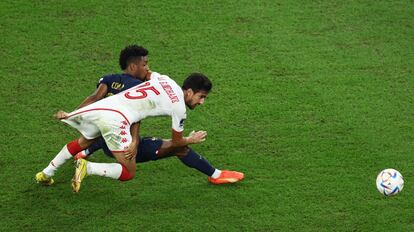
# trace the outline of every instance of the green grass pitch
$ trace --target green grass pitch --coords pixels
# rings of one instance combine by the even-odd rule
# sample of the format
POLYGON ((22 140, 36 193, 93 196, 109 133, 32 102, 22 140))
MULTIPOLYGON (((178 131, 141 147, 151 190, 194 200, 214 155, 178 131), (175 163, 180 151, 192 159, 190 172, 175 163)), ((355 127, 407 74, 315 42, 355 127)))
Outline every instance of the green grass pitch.
MULTIPOLYGON (((414 6, 411 1, 222 1, 202 0, 180 1, 101 1, 7 0, 0 3, 0 231, 414 231, 414 6), (189 113, 186 130, 208 130, 207 142, 192 147, 218 168, 242 171, 247 176, 243 182, 228 186, 209 185, 205 176, 184 166, 175 158, 139 165, 136 178, 126 183, 98 177, 87 177, 80 194, 72 194, 70 186, 73 168, 69 162, 55 176, 56 184, 48 188, 35 184, 34 175, 45 167, 63 145, 77 136, 77 131, 53 119, 51 114, 60 109, 71 111, 93 90, 101 75, 119 72, 117 61, 119 52, 125 46, 133 43, 142 44, 150 50, 150 68, 182 82, 187 74, 196 71, 205 73, 213 80, 214 88, 205 105, 189 113), (379 171, 390 167, 399 170, 405 178, 405 188, 397 197, 385 198, 376 191, 375 178, 379 171)), ((144 120, 142 135, 170 137, 170 120, 165 118, 144 120)), ((98 162, 112 162, 100 152, 91 159, 98 162)))

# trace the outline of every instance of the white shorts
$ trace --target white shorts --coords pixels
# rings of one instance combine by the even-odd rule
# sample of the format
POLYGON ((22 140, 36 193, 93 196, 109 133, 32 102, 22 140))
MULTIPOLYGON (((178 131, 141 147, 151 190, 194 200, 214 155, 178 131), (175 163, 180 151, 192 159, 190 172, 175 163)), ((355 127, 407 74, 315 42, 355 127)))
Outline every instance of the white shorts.
POLYGON ((130 123, 123 113, 115 110, 104 108, 82 108, 68 114, 69 116, 65 119, 60 120, 77 129, 86 139, 93 139, 102 136, 109 148, 112 152, 124 152, 130 144, 132 140, 130 132, 130 123))

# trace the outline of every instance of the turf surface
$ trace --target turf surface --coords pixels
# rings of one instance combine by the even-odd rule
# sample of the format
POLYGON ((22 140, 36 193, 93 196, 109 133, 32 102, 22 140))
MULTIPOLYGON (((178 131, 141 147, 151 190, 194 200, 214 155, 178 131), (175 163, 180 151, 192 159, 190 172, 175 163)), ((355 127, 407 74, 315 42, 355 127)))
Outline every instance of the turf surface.
MULTIPOLYGON (((0 2, 0 142, 0 230, 15 231, 276 231, 414 231, 414 155, 414 81, 413 77, 414 63, 414 5, 410 1, 207 1, 4 1, 0 2), (72 164, 65 165, 55 177, 56 185, 48 188, 34 184, 34 174, 45 167, 63 145, 77 136, 76 131, 52 119, 51 114, 60 109, 71 111, 94 90, 97 81, 103 74, 119 72, 117 61, 120 49, 131 43, 142 44, 150 50, 150 68, 182 82, 187 74, 196 71, 205 73, 213 80, 214 88, 205 105, 190 113, 186 125, 187 130, 208 130, 207 142, 192 147, 218 168, 243 171, 247 176, 243 182, 229 186, 212 186, 203 175, 184 166, 175 158, 139 165, 136 179, 123 183, 100 177, 87 177, 80 194, 71 193, 70 182, 73 171, 72 164), (375 178, 379 171, 391 167, 403 173, 406 184, 401 194, 392 198, 384 198, 376 191, 375 178)), ((142 126, 142 135, 169 137, 170 120, 166 118, 147 119, 142 126)), ((92 160, 99 162, 112 162, 99 152, 92 160)))

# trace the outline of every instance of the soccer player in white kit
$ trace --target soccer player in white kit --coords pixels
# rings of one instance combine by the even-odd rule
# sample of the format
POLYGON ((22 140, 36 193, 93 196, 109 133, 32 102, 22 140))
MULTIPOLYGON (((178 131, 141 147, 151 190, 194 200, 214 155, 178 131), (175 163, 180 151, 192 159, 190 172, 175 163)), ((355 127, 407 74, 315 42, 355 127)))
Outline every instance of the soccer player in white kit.
MULTIPOLYGON (((151 76, 151 80, 113 96, 106 98, 70 113, 58 112, 57 117, 78 130, 82 134, 80 138, 69 143, 55 158, 59 165, 69 159, 75 154, 89 146, 97 137, 102 136, 116 159, 120 163, 95 163, 81 159, 77 160, 75 174, 72 180, 72 187, 75 192, 79 191, 82 181, 86 175, 95 175, 104 176, 125 181, 132 179, 135 175, 136 167, 134 155, 127 152, 132 140, 131 134, 137 133, 139 129, 139 122, 143 119, 153 116, 170 116, 172 120, 172 147, 179 147, 202 142, 207 134, 204 130, 193 133, 188 137, 183 137, 184 123, 186 116, 186 106, 191 109, 203 103, 212 87, 211 81, 201 73, 193 73, 185 80, 183 86, 179 87, 175 82, 167 76, 153 72, 151 76), (130 128, 133 124, 138 125, 136 129, 130 128)), ((52 160, 51 165, 54 165, 52 160)))

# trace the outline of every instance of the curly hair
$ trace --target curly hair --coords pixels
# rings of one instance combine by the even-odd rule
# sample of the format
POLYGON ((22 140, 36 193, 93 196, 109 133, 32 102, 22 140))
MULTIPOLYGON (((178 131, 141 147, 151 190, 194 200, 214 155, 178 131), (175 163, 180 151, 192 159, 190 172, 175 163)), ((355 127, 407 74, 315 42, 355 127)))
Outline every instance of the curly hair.
POLYGON ((142 57, 147 56, 149 52, 148 51, 148 50, 141 46, 136 45, 134 44, 135 45, 130 45, 126 47, 121 51, 119 59, 119 64, 121 69, 124 70, 127 68, 130 63, 135 61, 138 59, 142 59, 142 57))

